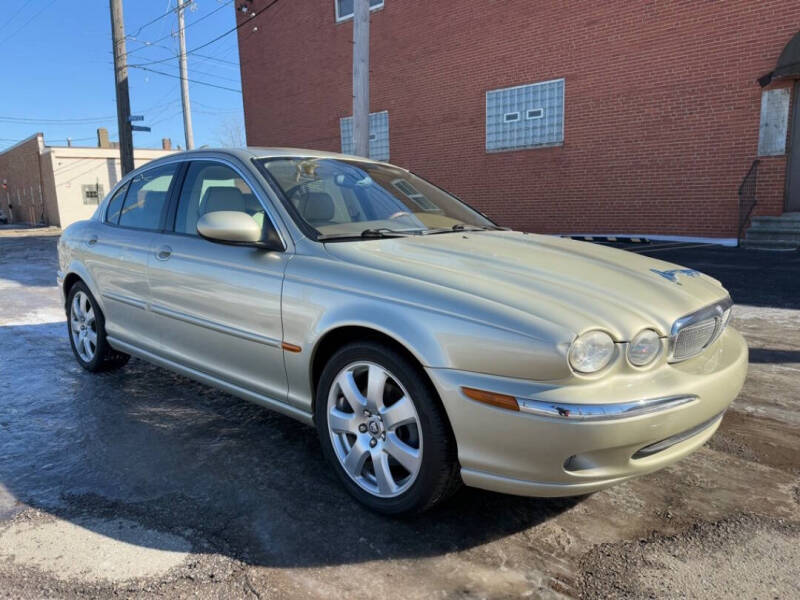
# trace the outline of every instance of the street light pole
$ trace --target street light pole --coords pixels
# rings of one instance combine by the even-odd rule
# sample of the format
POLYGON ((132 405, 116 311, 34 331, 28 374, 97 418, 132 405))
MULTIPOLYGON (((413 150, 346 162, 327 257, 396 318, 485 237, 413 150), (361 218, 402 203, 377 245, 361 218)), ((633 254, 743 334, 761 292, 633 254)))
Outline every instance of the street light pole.
POLYGON ((115 73, 118 128, 121 168, 123 176, 134 169, 134 165, 132 131, 130 127, 130 104, 127 69, 126 50, 122 0, 110 0, 111 26, 115 73))
POLYGON ((354 0, 353 47, 353 130, 354 154, 368 158, 369 152, 369 29, 370 13, 369 0, 354 0))
POLYGON ((184 30, 184 8, 187 3, 187 0, 178 0, 178 6, 177 10, 178 16, 179 58, 179 65, 181 84, 181 92, 186 149, 191 150, 194 146, 192 121, 189 94, 189 88, 187 76, 187 65, 185 35, 184 30))

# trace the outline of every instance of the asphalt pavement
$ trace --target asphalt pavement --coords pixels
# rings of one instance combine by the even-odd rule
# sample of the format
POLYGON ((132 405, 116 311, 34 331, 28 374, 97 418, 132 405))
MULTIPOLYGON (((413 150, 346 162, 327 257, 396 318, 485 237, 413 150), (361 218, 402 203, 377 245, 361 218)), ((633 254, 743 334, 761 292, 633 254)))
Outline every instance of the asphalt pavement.
POLYGON ((55 283, 57 230, 3 230, 0 238, 0 598, 158 597, 257 598, 401 597, 406 598, 627 597, 800 598, 800 316, 800 253, 772 253, 718 247, 656 244, 629 245, 628 249, 702 270, 723 281, 736 302, 732 324, 743 332, 751 347, 750 373, 744 389, 709 444, 675 466, 587 497, 568 499, 530 499, 465 489, 439 509, 410 520, 378 517, 353 502, 324 463, 314 430, 284 417, 135 359, 119 371, 94 376, 79 368, 70 351, 64 313, 55 283))

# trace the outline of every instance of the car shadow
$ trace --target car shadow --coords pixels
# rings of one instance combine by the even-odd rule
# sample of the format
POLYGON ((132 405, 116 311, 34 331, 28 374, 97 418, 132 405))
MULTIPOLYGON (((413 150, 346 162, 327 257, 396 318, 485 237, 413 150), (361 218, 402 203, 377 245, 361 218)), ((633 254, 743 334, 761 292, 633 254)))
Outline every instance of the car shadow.
MULTIPOLYGON (((412 518, 386 518, 366 510, 349 497, 323 459, 315 430, 288 418, 138 360, 115 372, 93 375, 82 370, 71 355, 64 322, 0 327, 0 346, 8 349, 0 376, 0 393, 4 399, 0 413, 0 484, 19 501, 85 527, 105 519, 130 519, 148 528, 173 533, 189 539, 196 551, 221 553, 251 564, 290 567, 322 566, 373 560, 429 556, 469 549, 537 525, 576 505, 581 499, 530 499, 465 488, 440 508, 412 518)), ((122 541, 147 546, 159 539, 132 530, 115 534, 122 541)))

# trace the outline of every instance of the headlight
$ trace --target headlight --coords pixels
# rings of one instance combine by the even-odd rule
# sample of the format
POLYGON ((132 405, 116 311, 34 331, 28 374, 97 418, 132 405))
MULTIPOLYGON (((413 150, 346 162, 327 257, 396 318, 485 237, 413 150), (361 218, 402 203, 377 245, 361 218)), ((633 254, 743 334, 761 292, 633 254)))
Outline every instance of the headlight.
POLYGON ((573 341, 568 354, 569 363, 575 371, 583 373, 593 373, 602 369, 610 362, 614 353, 614 342, 610 335, 602 331, 594 330, 581 335, 573 341))
POLYGON ((721 322, 722 324, 720 330, 721 332, 728 325, 731 315, 732 311, 732 307, 728 307, 723 313, 721 317, 721 322))
POLYGON ((658 333, 651 329, 645 329, 636 335, 631 341, 628 347, 628 358, 631 363, 636 366, 644 366, 652 362, 659 354, 661 347, 661 341, 658 333))

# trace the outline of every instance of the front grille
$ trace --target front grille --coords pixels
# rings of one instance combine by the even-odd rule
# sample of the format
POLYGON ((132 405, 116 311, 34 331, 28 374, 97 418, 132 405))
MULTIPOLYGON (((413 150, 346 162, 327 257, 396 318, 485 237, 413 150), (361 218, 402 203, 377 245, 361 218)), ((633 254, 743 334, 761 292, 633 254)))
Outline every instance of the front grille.
POLYGON ((730 315, 731 301, 729 297, 721 301, 679 319, 673 324, 670 340, 670 362, 682 361, 697 355, 714 342, 723 333, 730 315))
POLYGON ((711 318, 693 325, 685 327, 679 331, 675 341, 673 359, 677 361, 686 359, 699 353, 706 347, 713 337, 717 326, 717 318, 711 318))

